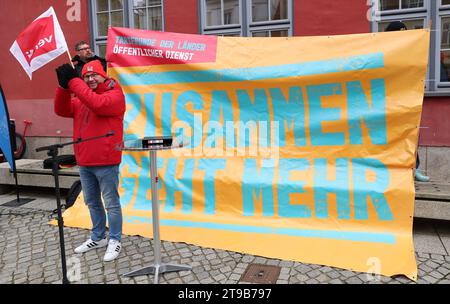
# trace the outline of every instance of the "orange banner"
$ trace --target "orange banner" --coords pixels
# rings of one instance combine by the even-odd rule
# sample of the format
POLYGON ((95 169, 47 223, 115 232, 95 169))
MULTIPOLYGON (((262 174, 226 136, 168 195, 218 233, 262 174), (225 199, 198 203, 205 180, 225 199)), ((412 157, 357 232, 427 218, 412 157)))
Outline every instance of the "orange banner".
MULTIPOLYGON (((180 149, 158 152, 159 193, 161 236, 163 240, 189 243, 275 258, 327 265, 387 276, 403 274, 415 280, 417 272, 412 236, 412 223, 414 208, 414 187, 413 174, 428 57, 429 32, 424 30, 321 37, 258 38, 212 37, 112 28, 108 38, 109 74, 120 81, 126 95, 125 140, 134 140, 150 136, 170 136, 183 139, 187 146, 180 149)), ((121 168, 120 191, 124 217, 124 233, 152 237, 149 159, 147 152, 124 152, 121 168)), ((84 204, 78 203, 64 214, 68 226, 91 228, 89 213, 84 204)))

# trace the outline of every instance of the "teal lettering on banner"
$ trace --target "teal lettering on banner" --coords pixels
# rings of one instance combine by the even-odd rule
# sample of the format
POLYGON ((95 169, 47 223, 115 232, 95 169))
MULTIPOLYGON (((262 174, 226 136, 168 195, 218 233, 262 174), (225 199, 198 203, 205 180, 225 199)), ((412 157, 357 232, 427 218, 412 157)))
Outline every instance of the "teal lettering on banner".
POLYGON ((340 83, 332 83, 334 84, 313 85, 307 86, 307 91, 310 113, 310 126, 311 142, 313 146, 341 146, 345 145, 345 134, 341 132, 322 132, 322 123, 330 121, 339 121, 341 117, 339 108, 322 107, 326 100, 321 97, 324 97, 342 94, 342 87, 340 83))
MULTIPOLYGON (((216 136, 220 133, 223 141, 226 137, 226 147, 236 147, 236 140, 235 136, 234 127, 227 131, 233 132, 227 136, 226 136, 225 132, 226 128, 226 123, 229 122, 233 123, 234 121, 232 106, 231 101, 226 91, 220 91, 216 90, 212 92, 212 99, 211 106, 209 122, 215 122, 218 124, 214 124, 216 127, 215 133, 212 133, 212 129, 208 130, 208 137, 212 137, 214 136, 216 140, 220 140, 220 137, 216 136), (221 121, 221 116, 223 116, 223 124, 221 125, 221 121), (221 126, 220 132, 218 130, 220 124, 221 126)), ((212 143, 206 147, 216 147, 216 142, 212 143)))
POLYGON ((184 213, 192 213, 193 195, 192 182, 194 170, 195 163, 195 159, 185 159, 183 175, 181 179, 176 179, 176 172, 178 161, 177 159, 169 158, 167 162, 165 173, 163 178, 162 178, 166 193, 166 200, 164 210, 166 212, 173 212, 175 208, 175 192, 182 192, 182 207, 181 211, 184 213))
MULTIPOLYGON (((248 91, 244 90, 237 90, 236 92, 239 105, 240 113, 240 121, 245 127, 248 123, 252 124, 255 123, 254 126, 256 132, 256 122, 264 122, 268 125, 270 125, 270 115, 269 108, 268 97, 264 89, 254 89, 254 101, 252 101, 248 91)), ((240 139, 239 143, 241 147, 249 147, 251 135, 252 131, 241 127, 239 133, 239 137, 240 139)), ((270 134, 267 134, 267 138, 264 138, 260 132, 259 144, 268 147, 267 142, 271 143, 270 142, 270 134)))
MULTIPOLYGON (((150 161, 148 156, 141 156, 140 161, 141 159, 141 172, 138 178, 138 187, 137 191, 138 197, 133 207, 134 210, 140 210, 145 211, 152 210, 152 199, 153 201, 151 190, 151 184, 150 165, 150 161)), ((158 169, 164 167, 164 159, 157 159, 157 165, 158 169)), ((161 183, 157 183, 158 189, 161 189, 161 183)), ((161 204, 162 200, 158 198, 159 204, 161 204)))
POLYGON ((225 169, 226 165, 226 159, 200 159, 198 162, 198 166, 197 168, 201 170, 205 170, 204 185, 205 196, 204 201, 205 199, 205 203, 204 214, 214 214, 216 209, 216 205, 215 201, 216 199, 215 184, 216 171, 225 169))
POLYGON ((384 194, 390 182, 390 176, 387 167, 379 160, 367 158, 357 158, 352 160, 354 191, 354 197, 355 219, 362 220, 368 220, 368 204, 367 200, 369 197, 377 213, 379 220, 387 221, 388 220, 393 220, 393 216, 388 203, 384 194), (369 170, 373 171, 376 175, 376 181, 366 181, 366 171, 369 170))
POLYGON ((270 88, 270 94, 272 101, 274 116, 274 121, 279 124, 279 146, 284 148, 285 144, 286 131, 293 131, 295 143, 296 146, 306 146, 305 123, 305 107, 301 88, 297 86, 289 88, 289 98, 287 100, 280 88, 270 88))
MULTIPOLYGON (((373 205, 379 220, 386 221, 394 219, 385 195, 390 179, 389 170, 381 161, 371 158, 345 158, 343 153, 332 156, 325 153, 324 158, 315 158, 307 155, 302 147, 310 146, 315 147, 370 144, 363 142, 363 133, 367 132, 373 145, 387 145, 386 102, 386 86, 384 78, 370 80, 370 91, 365 91, 362 82, 358 80, 339 83, 311 84, 301 87, 296 80, 291 87, 269 87, 271 79, 316 75, 383 68, 383 53, 374 54, 310 63, 266 67, 201 71, 179 71, 122 75, 129 84, 137 84, 144 79, 161 86, 182 83, 187 84, 201 82, 206 89, 209 82, 213 88, 221 88, 215 83, 254 80, 255 86, 246 85, 234 90, 213 90, 209 92, 193 90, 139 94, 126 94, 127 110, 125 118, 125 139, 136 139, 142 136, 156 136, 156 120, 161 121, 162 135, 183 135, 190 137, 188 148, 197 148, 203 143, 205 148, 215 148, 225 139, 226 147, 248 147, 258 133, 259 147, 266 147, 272 144, 272 139, 282 147, 287 147, 292 154, 286 155, 282 149, 278 159, 262 159, 259 167, 255 158, 245 158, 242 179, 232 180, 242 184, 243 216, 253 216, 260 208, 264 217, 274 217, 276 212, 278 216, 288 218, 311 218, 328 219, 333 216, 330 211, 330 196, 336 199, 337 219, 347 219, 368 220, 368 203, 373 205), (130 134, 131 125, 140 115, 146 115, 146 125, 135 129, 144 130, 144 134, 130 134), (277 124, 279 133, 274 135, 270 130, 265 138, 262 131, 265 122, 270 128, 272 122, 277 124), (313 184, 306 186, 306 180, 302 180, 302 171, 313 172, 313 184), (339 131, 324 127, 340 121, 339 131), (300 200, 294 195, 308 192, 308 200, 300 200), (333 178, 328 178, 327 168, 333 169, 333 178), (155 113, 155 105, 162 103, 161 110, 155 113), (366 179, 367 172, 373 173, 374 179, 366 179), (293 148, 287 138, 293 133, 293 148), (174 129, 173 122, 182 123, 174 129), (301 178, 293 180, 294 173, 301 178), (335 167, 328 162, 335 160, 335 167), (208 124, 208 128, 203 129, 204 124, 208 124)), ((227 167, 227 158, 209 158, 204 150, 205 155, 194 159, 172 158, 158 159, 158 168, 166 168, 158 185, 161 190, 164 186, 163 212, 175 212, 175 195, 181 194, 181 213, 189 214, 193 212, 194 197, 198 197, 198 189, 193 189, 193 178, 196 170, 204 171, 204 215, 214 215, 217 210, 216 182, 219 171, 227 167)), ((129 165, 128 172, 138 174, 138 178, 123 177, 120 186, 126 190, 120 202, 125 207, 134 203, 133 208, 137 210, 151 210, 151 193, 148 156, 141 156, 142 168, 137 168, 135 158, 124 154, 122 166, 129 165), (133 196, 140 197, 133 203, 133 196)))
MULTIPOLYGON (((124 177, 121 180, 121 187, 126 190, 120 198, 121 204, 122 207, 126 207, 133 202, 132 201, 136 196, 135 189, 136 191, 136 178, 124 177)), ((127 167, 129 173, 134 174, 134 175, 138 174, 138 167, 135 160, 133 156, 129 154, 124 154, 122 157, 122 161, 120 167, 120 172, 123 172, 124 168, 127 167)))
POLYGON ((124 121, 124 140, 133 140, 138 139, 138 135, 130 132, 129 133, 128 129, 131 123, 140 115, 141 111, 141 95, 139 94, 124 94, 128 110, 125 112, 124 121))
POLYGON ((290 193, 305 193, 306 191, 303 186, 304 186, 305 182, 291 179, 291 171, 303 171, 310 168, 310 162, 306 159, 299 159, 287 158, 279 160, 279 171, 280 179, 277 185, 279 214, 281 217, 296 218, 309 218, 312 216, 311 207, 302 202, 292 201, 290 197, 290 193))
MULTIPOLYGON (((189 112, 185 107, 190 103, 192 103, 194 111, 198 110, 199 111, 203 109, 203 101, 202 97, 198 92, 194 91, 185 91, 177 98, 176 105, 176 117, 181 121, 186 123, 191 129, 192 133, 189 145, 190 148, 194 148, 199 146, 201 144, 202 138, 201 136, 195 136, 195 134, 203 134, 201 118, 195 117, 193 113, 189 112)), ((177 136, 185 134, 186 130, 185 131, 183 127, 176 131, 177 136)))
POLYGON ((172 111, 173 99, 173 93, 169 92, 167 92, 162 94, 162 117, 165 119, 162 119, 162 124, 163 136, 172 136, 172 117, 173 109, 172 111))
POLYGON ((274 173, 273 159, 266 159, 262 161, 261 169, 258 171, 256 160, 254 159, 246 159, 242 179, 243 210, 243 214, 246 216, 251 216, 255 215, 254 196, 257 201, 262 200, 262 211, 264 216, 274 216, 274 197, 273 193, 274 173))
POLYGON ((147 117, 147 122, 145 126, 145 136, 156 136, 155 115, 154 109, 155 99, 155 94, 149 93, 148 93, 144 95, 144 104, 147 117))
POLYGON ((327 198, 328 194, 335 194, 337 203, 337 214, 339 219, 350 219, 350 204, 349 181, 350 177, 349 168, 349 160, 346 158, 337 158, 334 168, 335 170, 335 179, 332 181, 327 178, 327 159, 314 159, 314 194, 315 214, 317 218, 329 218, 328 207, 328 200, 327 198))
POLYGON ((386 115, 386 102, 385 83, 384 79, 375 79, 371 81, 372 105, 370 106, 360 81, 347 82, 348 106, 349 133, 350 135, 350 144, 354 145, 363 144, 363 139, 361 127, 361 120, 363 120, 366 126, 373 144, 379 145, 383 145, 387 144, 386 115))

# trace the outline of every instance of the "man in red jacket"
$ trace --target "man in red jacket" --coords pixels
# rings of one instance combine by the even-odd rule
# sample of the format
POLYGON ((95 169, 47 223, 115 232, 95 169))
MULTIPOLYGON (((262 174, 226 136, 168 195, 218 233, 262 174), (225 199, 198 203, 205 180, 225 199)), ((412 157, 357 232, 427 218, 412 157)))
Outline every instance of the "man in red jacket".
POLYGON ((61 117, 73 118, 73 139, 75 140, 104 135, 112 131, 115 135, 85 142, 74 145, 75 156, 80 169, 80 176, 84 198, 90 212, 93 227, 90 239, 75 249, 75 253, 83 253, 92 249, 108 246, 103 261, 112 261, 118 256, 121 250, 122 214, 118 191, 119 175, 119 167, 121 160, 121 151, 115 148, 121 143, 123 136, 123 122, 125 110, 125 97, 119 84, 113 79, 108 78, 100 62, 96 60, 85 64, 82 70, 82 80, 78 77, 76 71, 68 64, 64 64, 56 69, 59 85, 57 89, 54 106, 55 113, 61 117), (109 223, 109 242, 106 237, 106 215, 109 223), (102 196, 106 207, 106 213, 102 201, 102 196), (71 92, 75 97, 71 99, 71 92))

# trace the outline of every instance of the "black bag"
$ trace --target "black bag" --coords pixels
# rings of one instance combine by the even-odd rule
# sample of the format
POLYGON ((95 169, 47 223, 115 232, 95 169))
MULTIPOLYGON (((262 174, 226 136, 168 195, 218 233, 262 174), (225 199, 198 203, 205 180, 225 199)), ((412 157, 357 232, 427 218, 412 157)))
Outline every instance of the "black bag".
POLYGON ((74 182, 68 192, 66 198, 66 202, 65 209, 67 209, 71 207, 75 202, 80 193, 81 193, 82 189, 81 181, 79 180, 78 180, 74 182))
MULTIPOLYGON (((74 155, 60 155, 55 158, 56 163, 57 163, 59 168, 69 167, 77 165, 76 160, 74 155)), ((44 169, 52 169, 52 163, 53 159, 52 158, 48 158, 43 161, 43 165, 44 169)))

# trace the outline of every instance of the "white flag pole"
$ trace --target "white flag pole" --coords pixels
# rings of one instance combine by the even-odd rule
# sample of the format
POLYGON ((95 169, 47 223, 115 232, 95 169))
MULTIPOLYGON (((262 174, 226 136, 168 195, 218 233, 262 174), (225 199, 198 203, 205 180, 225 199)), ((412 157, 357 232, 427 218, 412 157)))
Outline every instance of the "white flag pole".
POLYGON ((73 64, 71 55, 68 49, 67 48, 67 52, 69 59, 69 61, 72 67, 73 69, 74 67, 74 65, 73 64))

